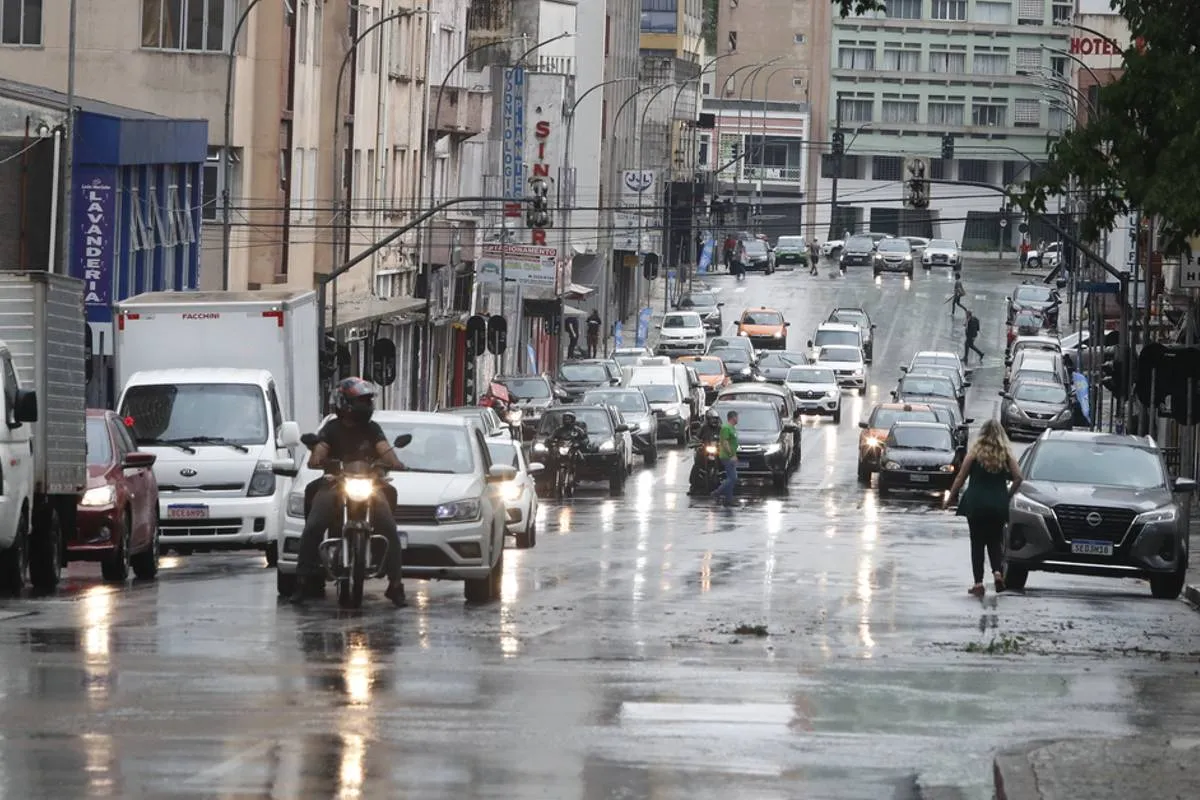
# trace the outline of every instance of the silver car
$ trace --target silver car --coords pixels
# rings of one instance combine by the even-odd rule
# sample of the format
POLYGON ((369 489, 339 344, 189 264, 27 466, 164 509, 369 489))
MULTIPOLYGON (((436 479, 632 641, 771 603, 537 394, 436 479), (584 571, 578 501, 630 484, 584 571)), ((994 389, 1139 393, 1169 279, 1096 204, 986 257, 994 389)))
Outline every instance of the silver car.
POLYGON ((928 270, 935 266, 947 266, 955 270, 961 268, 961 253, 957 241, 946 239, 932 239, 926 246, 920 255, 923 268, 928 270))
POLYGON ((1046 430, 1062 430, 1072 428, 1072 405, 1068 394, 1062 383, 1032 378, 1022 378, 1014 383, 1009 391, 999 392, 1002 399, 1000 420, 1009 437, 1015 439, 1022 436, 1035 438, 1046 430))
POLYGON ((910 279, 913 275, 913 255, 911 246, 908 240, 904 238, 889 238, 879 242, 874 255, 873 274, 877 276, 884 272, 898 272, 906 274, 910 279))

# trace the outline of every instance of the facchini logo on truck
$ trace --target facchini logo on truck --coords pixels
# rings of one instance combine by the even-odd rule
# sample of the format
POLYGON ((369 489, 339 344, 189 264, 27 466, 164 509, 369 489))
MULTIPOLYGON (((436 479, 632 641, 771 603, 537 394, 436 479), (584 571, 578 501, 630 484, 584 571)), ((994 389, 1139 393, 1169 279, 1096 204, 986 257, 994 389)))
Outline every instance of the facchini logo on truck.
POLYGON ((201 313, 195 312, 187 312, 180 315, 184 320, 204 320, 219 319, 221 314, 214 312, 205 312, 201 313))

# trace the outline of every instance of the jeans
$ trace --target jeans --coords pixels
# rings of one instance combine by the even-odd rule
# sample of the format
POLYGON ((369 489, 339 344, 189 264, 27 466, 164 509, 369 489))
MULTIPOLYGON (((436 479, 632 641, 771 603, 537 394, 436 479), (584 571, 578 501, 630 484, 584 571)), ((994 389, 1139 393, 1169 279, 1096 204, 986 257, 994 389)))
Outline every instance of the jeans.
POLYGON ((724 479, 718 488, 713 492, 713 496, 719 496, 727 502, 731 504, 734 499, 734 491, 737 481, 737 458, 722 459, 722 464, 725 474, 724 479))
MULTIPOLYGON (((333 484, 317 488, 306 518, 297 561, 297 574, 302 577, 316 577, 325 575, 320 556, 320 544, 339 510, 338 496, 333 484)), ((385 493, 379 493, 373 499, 371 509, 374 533, 386 538, 388 544, 386 572, 390 584, 399 585, 401 578, 401 553, 396 524, 385 493)))
POLYGON ((988 513, 969 515, 968 520, 970 537, 972 569, 975 583, 981 583, 984 575, 984 555, 986 551, 993 573, 1002 571, 1002 552, 1003 530, 1007 520, 1006 516, 988 513))
POLYGON ((955 311, 956 307, 961 308, 965 311, 968 309, 962 304, 962 297, 957 295, 953 297, 953 301, 951 304, 951 313, 952 317, 955 316, 955 311))
POLYGON ((984 355, 975 345, 975 337, 966 337, 962 363, 967 364, 969 353, 973 351, 982 359, 984 355))

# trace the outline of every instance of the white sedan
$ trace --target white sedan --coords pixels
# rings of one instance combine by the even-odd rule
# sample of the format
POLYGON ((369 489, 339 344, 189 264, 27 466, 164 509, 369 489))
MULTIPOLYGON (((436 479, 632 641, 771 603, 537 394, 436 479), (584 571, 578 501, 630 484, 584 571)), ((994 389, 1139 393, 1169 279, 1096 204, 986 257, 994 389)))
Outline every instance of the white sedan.
POLYGON ((538 507, 538 499, 535 488, 534 475, 544 468, 541 463, 527 461, 523 450, 516 442, 493 439, 487 443, 493 465, 507 465, 516 469, 516 478, 501 484, 498 488, 507 510, 507 532, 515 537, 516 549, 533 548, 536 544, 536 519, 538 507))

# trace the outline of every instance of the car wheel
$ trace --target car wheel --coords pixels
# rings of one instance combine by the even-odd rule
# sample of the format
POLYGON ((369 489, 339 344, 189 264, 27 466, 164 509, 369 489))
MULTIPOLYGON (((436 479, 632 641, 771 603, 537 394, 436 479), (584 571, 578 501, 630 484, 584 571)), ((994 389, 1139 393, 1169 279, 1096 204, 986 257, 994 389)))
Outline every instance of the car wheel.
POLYGON ((159 546, 160 532, 156 515, 154 521, 154 531, 151 544, 148 548, 130 556, 130 563, 137 579, 142 580, 155 580, 159 570, 160 544, 159 546))
POLYGON ((536 543, 536 521, 531 518, 525 531, 515 535, 515 540, 517 549, 529 549, 535 547, 536 543))
POLYGON ((842 416, 840 405, 833 413, 832 417, 832 421, 836 424, 840 424, 842 416))
POLYGON ((1002 574, 1005 588, 1017 591, 1023 591, 1026 586, 1029 572, 1028 568, 1013 565, 1006 561, 1002 564, 1002 574))
POLYGON ((124 516, 122 524, 122 531, 116 548, 112 554, 101 562, 102 577, 105 581, 116 582, 125 582, 130 574, 130 552, 133 524, 131 514, 127 511, 124 516))
POLYGON ((609 488, 610 496, 618 496, 623 493, 626 476, 623 468, 615 468, 609 478, 609 488))
POLYGON ((29 522, 27 512, 22 512, 18 522, 17 531, 11 546, 0 553, 0 588, 6 595, 19 596, 24 586, 28 560, 28 538, 29 522))
MULTIPOLYGON (((880 271, 878 270, 874 270, 873 273, 873 277, 879 277, 880 275, 880 271)), ((843 270, 844 272, 844 267, 843 270)))
POLYGON ((278 544, 276 540, 268 543, 264 549, 267 568, 272 568, 276 566, 278 561, 278 544))
POLYGON ((914 276, 914 272, 911 268, 906 273, 907 277, 911 280, 914 276))
POLYGON ((501 582, 503 572, 504 554, 502 548, 499 556, 486 577, 475 579, 469 579, 464 582, 464 597, 467 602, 479 604, 487 603, 499 598, 501 582))
POLYGON ((772 484, 774 489, 778 491, 786 491, 788 487, 788 473, 786 469, 782 471, 774 473, 772 477, 772 484))
POLYGON ((1152 596, 1158 599, 1177 599, 1182 592, 1186 581, 1186 565, 1182 569, 1170 574, 1160 575, 1151 575, 1150 580, 1150 585, 1152 596))
POLYGON ((57 510, 51 507, 43 507, 35 522, 31 539, 29 564, 30 582, 36 590, 48 592, 53 591, 57 586, 61 577, 62 567, 62 528, 57 510))
POLYGON ((866 391, 866 387, 865 386, 857 389, 857 394, 860 396, 865 396, 866 391))
POLYGON ((869 485, 871 480, 871 470, 865 463, 859 462, 857 469, 857 478, 859 482, 865 485, 869 485))
POLYGON ((683 447, 687 445, 688 441, 688 437, 686 429, 680 432, 676 439, 677 446, 683 447))
POLYGON ((289 598, 294 595, 298 584, 298 577, 296 573, 286 573, 278 569, 276 570, 277 588, 277 594, 283 598, 289 598))
POLYGON ((650 466, 654 465, 658 459, 657 444, 650 446, 643 455, 643 460, 645 465, 650 466))

